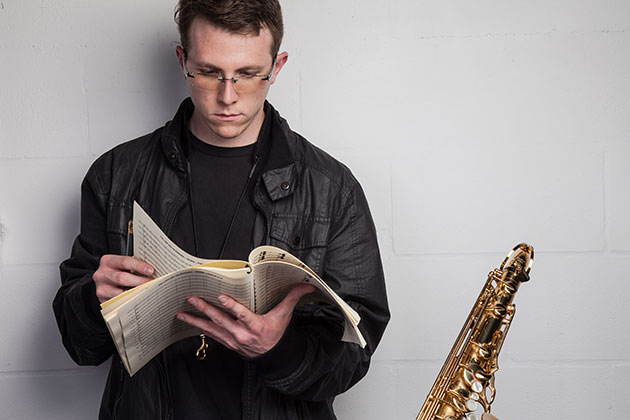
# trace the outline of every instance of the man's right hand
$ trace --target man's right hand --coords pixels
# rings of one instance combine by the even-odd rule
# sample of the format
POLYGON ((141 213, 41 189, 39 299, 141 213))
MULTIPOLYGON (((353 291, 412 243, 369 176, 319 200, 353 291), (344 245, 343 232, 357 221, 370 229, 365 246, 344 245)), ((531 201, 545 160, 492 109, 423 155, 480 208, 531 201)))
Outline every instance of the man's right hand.
POLYGON ((103 255, 100 260, 100 264, 98 269, 93 275, 93 279, 96 285, 96 294, 98 299, 102 303, 120 294, 126 290, 137 286, 150 280, 154 270, 152 266, 133 257, 128 256, 110 255, 103 255))

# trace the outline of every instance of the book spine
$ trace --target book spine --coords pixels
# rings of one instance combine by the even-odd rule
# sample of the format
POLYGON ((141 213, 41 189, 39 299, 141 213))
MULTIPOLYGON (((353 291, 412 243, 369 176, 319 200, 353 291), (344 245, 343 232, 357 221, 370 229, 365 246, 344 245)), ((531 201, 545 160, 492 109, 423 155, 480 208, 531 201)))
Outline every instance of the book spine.
MULTIPOLYGON (((253 312, 257 314, 258 314, 257 295, 256 279, 255 275, 252 275, 252 279, 253 297, 253 312)), ((253 273, 254 267, 255 266, 251 266, 251 271, 249 272, 253 273)))

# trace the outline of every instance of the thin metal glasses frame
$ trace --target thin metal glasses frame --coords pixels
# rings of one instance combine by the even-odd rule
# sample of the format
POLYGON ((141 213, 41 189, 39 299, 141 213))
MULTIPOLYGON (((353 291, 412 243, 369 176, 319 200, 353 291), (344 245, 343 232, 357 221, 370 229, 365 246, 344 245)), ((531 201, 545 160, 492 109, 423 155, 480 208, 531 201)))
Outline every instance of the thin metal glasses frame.
MULTIPOLYGON (((271 78, 275 69, 276 61, 276 57, 274 57, 272 64, 271 70, 267 75, 261 74, 257 74, 251 75, 251 78, 257 77, 261 77, 260 81, 266 81, 271 80, 271 78)), ((230 78, 223 76, 217 76, 215 79, 222 83, 229 80, 236 86, 239 80, 248 80, 234 76, 230 78)), ((187 78, 198 79, 198 78, 188 70, 186 63, 188 55, 184 54, 183 67, 184 72, 187 78)), ((205 77, 210 77, 212 76, 207 76, 199 75, 205 77)))

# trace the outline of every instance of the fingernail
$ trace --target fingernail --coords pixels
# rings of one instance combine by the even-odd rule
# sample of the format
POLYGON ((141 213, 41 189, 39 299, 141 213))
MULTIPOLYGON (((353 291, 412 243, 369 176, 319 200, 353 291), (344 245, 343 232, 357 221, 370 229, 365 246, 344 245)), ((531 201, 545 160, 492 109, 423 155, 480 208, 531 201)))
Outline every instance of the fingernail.
POLYGON ((194 306, 197 306, 199 302, 196 298, 192 297, 191 296, 188 300, 188 302, 194 306))
POLYGON ((225 296, 221 295, 218 298, 219 302, 224 305, 225 305, 228 303, 228 299, 225 296))
POLYGON ((146 268, 144 270, 145 274, 149 275, 153 274, 153 268, 151 267, 145 267, 146 268))
POLYGON ((181 321, 185 321, 186 317, 185 315, 180 313, 181 314, 177 314, 177 319, 181 321))

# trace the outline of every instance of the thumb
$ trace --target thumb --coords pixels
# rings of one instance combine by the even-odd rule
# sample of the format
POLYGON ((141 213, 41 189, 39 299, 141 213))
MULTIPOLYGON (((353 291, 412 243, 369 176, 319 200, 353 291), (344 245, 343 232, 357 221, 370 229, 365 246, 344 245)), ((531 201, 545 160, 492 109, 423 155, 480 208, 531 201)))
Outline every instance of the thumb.
POLYGON ((285 317, 290 317, 295 307, 301 298, 305 295, 311 293, 315 291, 315 287, 312 285, 303 283, 296 285, 278 305, 269 312, 274 316, 285 317))

